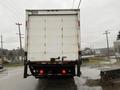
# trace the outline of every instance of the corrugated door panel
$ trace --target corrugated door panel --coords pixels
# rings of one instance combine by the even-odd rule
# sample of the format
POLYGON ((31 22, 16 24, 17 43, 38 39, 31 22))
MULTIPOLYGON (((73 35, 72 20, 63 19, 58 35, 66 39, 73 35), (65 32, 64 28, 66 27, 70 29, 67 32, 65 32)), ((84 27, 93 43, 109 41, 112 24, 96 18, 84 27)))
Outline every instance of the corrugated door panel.
POLYGON ((32 61, 44 60, 49 61, 51 57, 52 58, 55 58, 59 56, 61 57, 64 56, 68 57, 65 59, 67 60, 76 60, 78 57, 78 53, 77 36, 77 16, 75 15, 61 15, 63 16, 58 15, 56 16, 29 16, 29 32, 28 49, 28 59, 32 61))

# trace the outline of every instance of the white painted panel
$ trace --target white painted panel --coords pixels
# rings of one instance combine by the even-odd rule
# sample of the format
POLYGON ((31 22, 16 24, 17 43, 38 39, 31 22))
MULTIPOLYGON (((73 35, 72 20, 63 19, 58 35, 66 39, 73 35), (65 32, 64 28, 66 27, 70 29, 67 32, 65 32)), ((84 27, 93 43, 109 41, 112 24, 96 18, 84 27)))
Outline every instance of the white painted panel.
POLYGON ((58 15, 54 16, 50 15, 51 16, 46 15, 48 16, 29 16, 29 32, 28 37, 29 35, 28 42, 28 59, 32 61, 42 61, 44 60, 49 61, 51 57, 52 58, 55 58, 59 56, 61 57, 64 56, 68 57, 65 59, 68 60, 76 60, 78 57, 78 53, 77 36, 77 15, 58 15))

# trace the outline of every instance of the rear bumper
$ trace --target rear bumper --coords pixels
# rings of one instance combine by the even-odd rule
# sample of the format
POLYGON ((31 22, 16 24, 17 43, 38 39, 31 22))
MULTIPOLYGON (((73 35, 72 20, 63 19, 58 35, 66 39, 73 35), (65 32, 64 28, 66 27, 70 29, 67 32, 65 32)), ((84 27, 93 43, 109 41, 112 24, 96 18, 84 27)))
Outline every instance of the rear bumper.
POLYGON ((39 75, 34 77, 39 78, 73 78, 73 75, 69 74, 65 75, 57 74, 50 74, 42 76, 39 75))
POLYGON ((50 78, 48 77, 52 78, 56 78, 59 77, 57 78, 61 77, 63 78, 66 77, 64 78, 68 77, 72 77, 76 75, 75 70, 75 65, 77 64, 73 63, 59 64, 43 64, 39 63, 29 62, 28 66, 29 66, 31 73, 35 78, 50 78), (63 69, 63 68, 67 70, 67 74, 64 75, 60 73, 61 69, 63 69), (39 72, 40 69, 44 69, 45 70, 45 74, 44 75, 40 75, 39 72))

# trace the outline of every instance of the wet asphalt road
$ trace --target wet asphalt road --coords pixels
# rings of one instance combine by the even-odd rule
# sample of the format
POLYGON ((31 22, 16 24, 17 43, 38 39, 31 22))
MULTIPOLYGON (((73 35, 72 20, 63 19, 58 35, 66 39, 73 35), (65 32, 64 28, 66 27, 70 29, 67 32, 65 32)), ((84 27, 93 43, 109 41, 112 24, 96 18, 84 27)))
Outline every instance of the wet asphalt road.
POLYGON ((42 79, 38 80, 40 79, 36 79, 33 77, 28 77, 27 79, 23 79, 23 68, 19 68, 12 70, 5 71, 1 73, 0 71, 0 90, 120 90, 119 86, 115 87, 111 86, 104 87, 98 86, 91 86, 91 87, 86 85, 85 83, 88 78, 92 79, 99 78, 99 70, 94 69, 90 69, 86 67, 83 67, 82 69, 82 73, 83 73, 79 79, 79 77, 75 77, 72 79, 42 79))

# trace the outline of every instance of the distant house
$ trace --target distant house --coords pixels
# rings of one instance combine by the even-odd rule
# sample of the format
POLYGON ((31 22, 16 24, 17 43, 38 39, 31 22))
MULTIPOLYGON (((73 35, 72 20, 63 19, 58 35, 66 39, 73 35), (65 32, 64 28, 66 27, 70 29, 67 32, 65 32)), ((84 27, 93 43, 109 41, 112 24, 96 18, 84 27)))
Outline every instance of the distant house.
MULTIPOLYGON (((101 48, 95 49, 85 48, 82 52, 83 57, 84 55, 88 55, 101 56, 107 56, 108 54, 108 49, 106 48, 101 48)), ((110 56, 114 56, 115 55, 114 50, 114 48, 109 48, 109 54, 110 56)))
POLYGON ((120 57, 120 30, 119 33, 118 33, 116 41, 114 42, 115 54, 120 57))
POLYGON ((82 49, 82 53, 83 57, 85 55, 93 55, 93 53, 94 53, 92 49, 87 47, 87 49, 86 47, 83 51, 82 49))
MULTIPOLYGON (((95 55, 102 56, 107 56, 108 54, 108 49, 106 48, 101 48, 93 50, 95 51, 95 55)), ((109 48, 109 54, 110 56, 114 56, 115 55, 114 50, 114 48, 109 48)))

